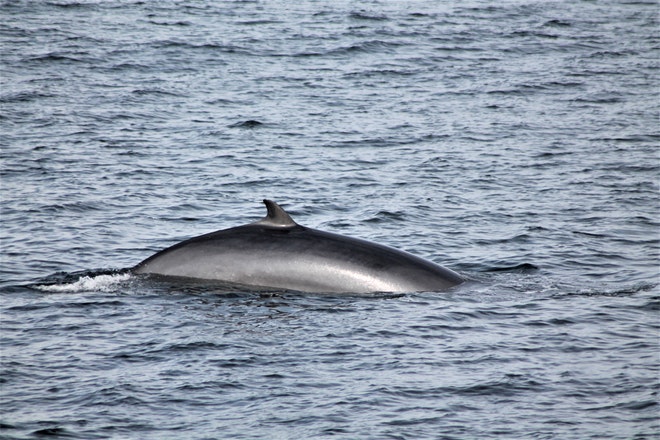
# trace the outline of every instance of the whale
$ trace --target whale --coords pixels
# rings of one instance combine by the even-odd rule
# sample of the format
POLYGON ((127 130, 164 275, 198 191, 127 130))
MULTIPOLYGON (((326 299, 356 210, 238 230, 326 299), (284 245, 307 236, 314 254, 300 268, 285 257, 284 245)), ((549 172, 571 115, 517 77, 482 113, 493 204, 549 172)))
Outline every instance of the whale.
POLYGON ((465 279, 454 271, 404 251, 358 238, 354 238, 306 227, 296 223, 286 211, 272 200, 264 200, 268 215, 255 222, 198 236, 181 242, 154 254, 132 268, 134 274, 207 280, 258 288, 317 293, 405 293, 442 291, 463 283, 465 279))

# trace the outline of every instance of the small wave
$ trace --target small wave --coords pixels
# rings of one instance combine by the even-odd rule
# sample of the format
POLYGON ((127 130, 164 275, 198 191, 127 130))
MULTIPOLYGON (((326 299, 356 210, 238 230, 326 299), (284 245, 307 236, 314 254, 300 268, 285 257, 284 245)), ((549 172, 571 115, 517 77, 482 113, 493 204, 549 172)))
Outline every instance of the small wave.
POLYGON ((498 266, 490 267, 484 270, 486 272, 503 272, 524 273, 530 273, 539 270, 539 267, 533 264, 529 263, 521 263, 521 264, 509 266, 498 266))
POLYGON ((547 27, 570 27, 572 26, 570 22, 563 20, 553 19, 548 21, 542 26, 547 27))
POLYGON ((72 54, 65 54, 52 52, 45 54, 33 56, 25 60, 31 62, 42 62, 46 63, 50 62, 69 63, 77 63, 87 61, 81 56, 86 54, 75 54, 75 56, 72 54))
POLYGON ((251 26, 264 25, 275 24, 279 24, 283 21, 267 19, 262 19, 264 20, 253 20, 237 21, 236 24, 238 25, 251 26))
POLYGON ((404 44, 400 42, 385 41, 376 39, 349 45, 344 45, 319 51, 305 51, 293 54, 290 56, 297 57, 338 56, 342 56, 360 53, 392 53, 397 48, 404 44))
POLYGON ((232 128, 245 128, 250 129, 259 127, 264 125, 265 124, 257 120, 245 120, 247 121, 243 121, 232 124, 227 127, 232 128))
POLYGON ((136 89, 132 91, 133 94, 141 96, 144 95, 156 95, 165 96, 180 97, 183 95, 160 89, 145 88, 143 89, 136 89))
POLYGON ((3 94, 5 95, 0 95, 0 103, 16 103, 29 102, 37 100, 43 98, 47 98, 56 97, 57 95, 52 94, 33 91, 22 91, 22 92, 3 94))
POLYGON ((69 293, 88 292, 92 291, 99 292, 111 292, 117 290, 117 287, 130 279, 133 276, 127 272, 115 273, 110 274, 106 273, 95 275, 80 275, 77 279, 70 282, 66 282, 47 284, 36 284, 31 287, 44 292, 55 293, 69 293))
POLYGON ((89 2, 63 2, 57 1, 55 2, 46 2, 47 5, 65 9, 87 9, 94 8, 98 6, 95 2, 87 3, 89 2))
POLYGON ((388 20, 388 17, 384 15, 370 13, 363 11, 354 11, 349 14, 349 18, 356 20, 380 21, 388 20))
POLYGON ((191 26, 192 24, 191 22, 182 20, 178 21, 165 21, 149 20, 149 23, 152 24, 160 26, 191 26))
POLYGON ((394 221, 401 221, 405 219, 406 215, 403 211, 389 211, 381 210, 373 217, 365 220, 366 223, 379 223, 386 222, 388 223, 394 221))
MULTIPOLYGON (((578 290, 561 294, 557 296, 584 296, 589 297, 593 296, 614 297, 624 297, 636 295, 636 294, 646 292, 651 292, 659 286, 659 283, 641 282, 632 285, 619 287, 614 289, 605 287, 589 287, 582 290, 578 290)), ((640 307, 643 310, 647 309, 652 310, 657 307, 657 303, 654 299, 640 307)))

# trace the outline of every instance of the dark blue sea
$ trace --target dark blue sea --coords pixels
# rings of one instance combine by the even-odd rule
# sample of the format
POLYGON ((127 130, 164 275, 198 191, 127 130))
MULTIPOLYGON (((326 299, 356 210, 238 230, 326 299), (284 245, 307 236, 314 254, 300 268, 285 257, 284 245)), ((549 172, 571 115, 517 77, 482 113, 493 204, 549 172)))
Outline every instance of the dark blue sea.
POLYGON ((660 439, 660 42, 658 2, 638 0, 299 1, 1 1, 0 6, 0 351, 0 438, 9 439, 660 439), (142 278, 120 271, 185 238, 258 220, 265 215, 264 197, 280 202, 299 224, 397 247, 455 270, 470 281, 449 291, 387 295, 330 295, 256 291, 201 283, 178 284, 142 278))

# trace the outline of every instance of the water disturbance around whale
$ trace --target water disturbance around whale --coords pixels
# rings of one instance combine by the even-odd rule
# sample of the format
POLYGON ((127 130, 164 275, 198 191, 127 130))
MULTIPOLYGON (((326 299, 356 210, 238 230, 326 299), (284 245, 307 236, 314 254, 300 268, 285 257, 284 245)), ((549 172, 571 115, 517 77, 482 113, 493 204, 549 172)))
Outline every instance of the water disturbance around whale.
POLYGON ((137 274, 152 274, 213 280, 255 286, 310 292, 348 292, 352 293, 437 291, 456 286, 464 281, 460 275, 436 264, 400 250, 363 240, 317 230, 299 225, 276 202, 264 200, 268 213, 266 217, 253 223, 210 233, 187 240, 159 252, 140 263, 132 271, 137 274))

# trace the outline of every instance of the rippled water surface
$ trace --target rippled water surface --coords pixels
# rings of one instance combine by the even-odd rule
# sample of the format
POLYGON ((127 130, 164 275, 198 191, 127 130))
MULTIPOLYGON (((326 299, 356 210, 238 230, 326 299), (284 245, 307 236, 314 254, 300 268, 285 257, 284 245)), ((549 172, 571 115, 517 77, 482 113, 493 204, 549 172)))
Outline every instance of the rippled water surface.
POLYGON ((208 1, 1 2, 0 11, 1 319, 0 438, 57 438, 102 439, 223 438, 459 439, 472 438, 601 439, 660 439, 660 274, 658 3, 645 1, 441 2, 421 0, 352 2, 208 1), (136 277, 122 271, 158 250, 192 236, 253 221, 263 216, 262 198, 278 200, 300 224, 398 247, 460 272, 471 281, 449 291, 395 295, 305 295, 292 292, 265 293, 202 283, 175 284, 136 277))

